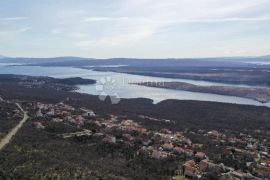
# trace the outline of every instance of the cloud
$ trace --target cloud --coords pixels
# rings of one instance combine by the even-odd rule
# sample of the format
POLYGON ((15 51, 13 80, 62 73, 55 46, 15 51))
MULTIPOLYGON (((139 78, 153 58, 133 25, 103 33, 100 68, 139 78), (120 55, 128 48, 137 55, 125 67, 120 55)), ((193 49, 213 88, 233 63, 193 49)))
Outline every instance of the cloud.
POLYGON ((111 21, 126 20, 130 18, 127 17, 88 17, 84 18, 80 21, 78 21, 82 23, 93 22, 98 22, 107 21, 111 21))
POLYGON ((105 21, 109 21, 113 19, 114 18, 106 17, 89 17, 85 18, 79 22, 92 22, 105 21))
POLYGON ((135 43, 144 40, 146 40, 156 33, 157 33, 155 25, 148 25, 143 23, 141 24, 136 23, 132 26, 126 30, 122 31, 118 31, 112 34, 99 38, 92 40, 83 40, 76 43, 75 46, 78 47, 85 49, 88 49, 96 47, 108 47, 119 46, 119 47, 127 45, 125 44, 135 43))
POLYGON ((80 39, 85 38, 89 35, 85 33, 69 33, 71 34, 67 34, 67 36, 77 39, 80 39))
POLYGON ((89 35, 87 33, 75 32, 68 32, 66 29, 66 31, 62 29, 53 29, 52 31, 51 29, 51 34, 56 35, 65 36, 63 37, 68 37, 76 39, 80 39, 85 38, 89 35))
POLYGON ((152 23, 162 24, 166 25, 167 24, 173 24, 190 23, 215 23, 232 22, 261 22, 270 21, 270 17, 264 17, 254 18, 250 17, 242 18, 232 17, 230 18, 206 18, 190 19, 186 18, 188 19, 171 20, 163 21, 152 21, 152 23))
POLYGON ((54 34, 61 34, 62 32, 62 30, 58 29, 55 29, 51 30, 51 33, 54 34))
POLYGON ((33 28, 30 27, 23 27, 25 28, 21 28, 16 31, 13 32, 17 33, 21 33, 29 31, 29 30, 33 28))
POLYGON ((16 30, 4 31, 0 31, 0 35, 15 35, 29 31, 31 28, 32 27, 23 27, 25 28, 21 28, 16 30))
POLYGON ((0 21, 12 21, 25 20, 29 18, 25 17, 0 17, 0 21))

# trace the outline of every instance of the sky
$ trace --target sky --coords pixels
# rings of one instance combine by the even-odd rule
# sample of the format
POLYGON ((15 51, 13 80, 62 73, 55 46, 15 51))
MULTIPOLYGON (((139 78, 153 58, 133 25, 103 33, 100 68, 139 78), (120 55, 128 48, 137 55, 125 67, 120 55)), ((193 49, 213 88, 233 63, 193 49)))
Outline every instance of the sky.
POLYGON ((257 56, 270 54, 270 0, 38 0, 0 0, 0 54, 15 57, 40 57, 75 56, 97 58, 127 57, 134 58, 173 58, 196 57, 257 56))

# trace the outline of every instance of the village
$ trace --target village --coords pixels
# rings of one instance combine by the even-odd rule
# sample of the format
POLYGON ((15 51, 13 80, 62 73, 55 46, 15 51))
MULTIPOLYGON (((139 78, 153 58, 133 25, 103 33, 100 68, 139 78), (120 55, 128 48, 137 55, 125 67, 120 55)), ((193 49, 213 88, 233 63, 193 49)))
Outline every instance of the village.
MULTIPOLYGON (((145 128, 142 124, 123 116, 119 116, 111 114, 107 115, 100 115, 90 109, 73 107, 63 102, 55 104, 46 104, 39 102, 25 102, 24 105, 30 116, 33 126, 38 129, 45 131, 49 121, 60 125, 71 127, 71 130, 64 132, 56 132, 55 137, 65 140, 77 138, 81 140, 90 139, 94 142, 100 141, 109 145, 119 145, 125 149, 130 149, 134 150, 133 156, 140 156, 142 155, 157 161, 165 161, 168 159, 178 160, 179 164, 174 173, 174 180, 179 176, 184 176, 190 179, 203 179, 211 176, 226 179, 266 179, 270 178, 270 159, 269 150, 270 144, 267 138, 270 132, 268 132, 258 130, 252 133, 254 136, 242 133, 231 133, 220 132, 216 130, 208 131, 203 130, 193 131, 172 131, 166 128, 156 129, 145 128), (209 158, 214 156, 208 152, 206 144, 193 143, 191 139, 195 136, 202 137, 215 146, 219 146, 222 150, 216 154, 221 159, 209 158), (237 164, 234 166, 227 166, 232 162, 237 164)), ((138 118, 149 119, 155 121, 161 121, 167 123, 175 123, 166 119, 158 119, 142 115, 138 118)))

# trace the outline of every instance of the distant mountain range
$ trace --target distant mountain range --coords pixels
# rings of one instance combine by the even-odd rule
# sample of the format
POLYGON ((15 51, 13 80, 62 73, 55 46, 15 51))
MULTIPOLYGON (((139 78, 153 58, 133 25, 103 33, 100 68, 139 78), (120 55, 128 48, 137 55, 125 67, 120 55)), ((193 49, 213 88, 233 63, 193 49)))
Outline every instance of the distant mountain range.
POLYGON ((4 56, 0 56, 0 62, 5 63, 13 63, 26 64, 34 66, 68 66, 72 67, 77 66, 75 67, 98 66, 111 66, 122 65, 140 67, 153 67, 151 66, 160 67, 166 66, 169 67, 191 67, 189 66, 198 67, 203 67, 207 66, 214 67, 225 67, 223 66, 230 67, 235 66, 239 67, 246 66, 250 66, 248 62, 270 62, 270 55, 265 56, 255 57, 227 57, 205 58, 183 58, 175 59, 177 58, 159 59, 146 59, 124 58, 97 59, 92 58, 70 57, 63 57, 41 58, 9 58, 4 56))

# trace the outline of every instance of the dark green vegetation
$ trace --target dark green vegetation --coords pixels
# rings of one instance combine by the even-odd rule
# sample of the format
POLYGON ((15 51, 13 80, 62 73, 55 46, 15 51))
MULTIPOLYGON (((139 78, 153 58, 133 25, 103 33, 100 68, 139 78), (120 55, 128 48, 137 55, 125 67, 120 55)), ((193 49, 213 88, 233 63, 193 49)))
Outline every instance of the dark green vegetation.
MULTIPOLYGON (((140 155, 136 155, 136 146, 126 149, 117 144, 109 145, 98 140, 90 138, 86 139, 77 138, 64 140, 55 135, 58 133, 73 132, 75 130, 67 126, 63 126, 59 127, 56 123, 48 121, 44 130, 33 127, 33 119, 30 119, 18 133, 14 139, 0 154, 0 179, 57 179, 59 176, 62 179, 167 179, 174 175, 177 161, 169 159, 165 161, 161 160, 156 160, 140 155)), ((226 158, 225 165, 234 165, 241 170, 245 170, 245 165, 239 164, 232 158, 225 156, 220 157, 218 153, 222 151, 222 146, 218 146, 214 143, 200 134, 191 133, 202 129, 206 132, 213 129, 228 134, 232 134, 241 132, 251 134, 257 136, 254 132, 258 129, 268 131, 270 128, 270 109, 266 107, 259 107, 208 102, 192 101, 166 100, 155 105, 148 99, 122 99, 118 105, 112 105, 109 101, 103 102, 99 100, 97 96, 40 88, 29 88, 13 83, 5 83, 0 85, 0 94, 5 99, 14 99, 17 101, 30 101, 48 103, 56 103, 70 99, 65 102, 75 107, 84 107, 93 110, 102 117, 111 114, 115 114, 138 122, 148 129, 156 129, 167 128, 174 131, 184 131, 187 136, 195 143, 205 145, 197 149, 202 150, 208 154, 210 158, 218 162, 224 162, 223 158, 226 158), (139 115, 143 115, 163 119, 168 119, 175 123, 167 123, 163 121, 154 121, 147 119, 140 118, 139 115)), ((246 161, 250 157, 239 157, 246 161)), ((119 134, 115 132, 116 138, 119 134)))
MULTIPOLYGON (((164 126, 171 126, 167 128, 184 130, 187 127, 193 129, 198 129, 202 128, 210 130, 215 129, 227 129, 239 131, 246 130, 253 130, 257 129, 268 130, 270 127, 270 123, 269 119, 270 115, 270 109, 266 107, 262 107, 243 105, 238 105, 222 103, 209 102, 193 101, 167 100, 154 105, 150 99, 136 98, 138 99, 122 99, 118 105, 112 105, 109 100, 105 102, 99 100, 97 96, 53 90, 49 89, 31 89, 16 85, 5 84, 0 86, 0 94, 5 98, 26 100, 57 103, 64 100, 68 97, 70 100, 69 104, 77 106, 89 108, 101 114, 116 113, 116 114, 129 115, 135 118, 140 114, 148 115, 154 117, 166 119, 171 119, 177 123, 174 125, 165 124, 164 126)), ((144 124, 151 126, 151 127, 160 126, 159 122, 147 122, 144 124)))
POLYGON ((78 77, 68 78, 60 79, 49 77, 37 77, 33 76, 15 75, 5 74, 1 74, 0 77, 0 83, 15 83, 13 84, 19 83, 23 84, 24 83, 37 83, 46 85, 53 84, 73 85, 80 85, 93 84, 97 82, 94 80, 89 79, 85 79, 78 77))
POLYGON ((97 82, 94 80, 88 79, 84 79, 79 77, 75 77, 73 78, 58 79, 54 79, 54 81, 53 82, 62 84, 73 85, 85 85, 90 84, 94 84, 97 82))
POLYGON ((174 162, 164 162, 151 159, 141 156, 135 156, 135 149, 124 149, 117 145, 111 145, 92 139, 83 140, 81 139, 76 139, 64 140, 55 136, 51 129, 55 128, 58 133, 57 127, 52 124, 50 128, 44 130, 33 128, 32 122, 30 120, 17 135, 13 142, 6 147, 0 154, 0 179, 78 179, 167 179, 167 177, 171 176, 174 169, 170 170, 170 166, 175 167, 174 162))
POLYGON ((50 77, 42 77, 28 76, 18 75, 2 74, 4 75, 0 75, 0 85, 15 85, 20 84, 20 86, 30 88, 49 89, 65 91, 70 91, 78 89, 76 86, 77 85, 95 84, 97 82, 94 80, 88 79, 84 79, 79 77, 60 79, 58 79, 50 77))
POLYGON ((22 116, 20 112, 14 104, 10 104, 5 102, 0 101, 0 139, 6 134, 8 133, 10 129, 11 129, 21 120, 22 116))

